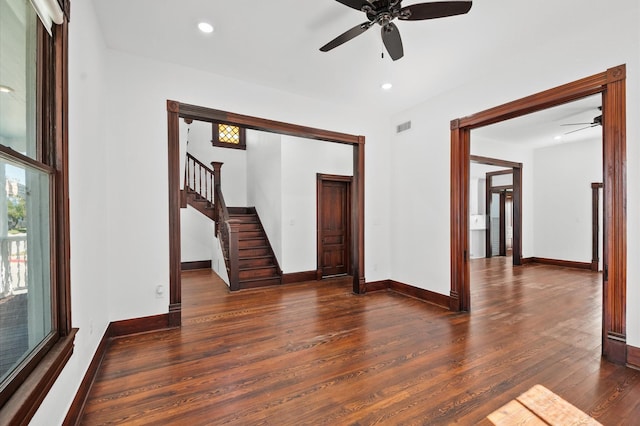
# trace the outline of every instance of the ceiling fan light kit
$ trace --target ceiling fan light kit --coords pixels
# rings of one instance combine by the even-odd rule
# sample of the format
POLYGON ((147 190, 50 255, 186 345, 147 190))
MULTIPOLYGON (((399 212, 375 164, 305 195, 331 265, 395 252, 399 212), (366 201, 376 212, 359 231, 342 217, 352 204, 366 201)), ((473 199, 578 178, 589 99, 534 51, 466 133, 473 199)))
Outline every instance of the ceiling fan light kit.
POLYGON ((434 19, 465 14, 471 9, 472 1, 447 1, 420 3, 402 7, 401 0, 335 0, 347 6, 365 13, 368 20, 348 30, 320 48, 320 51, 327 52, 358 36, 376 24, 381 25, 381 37, 386 50, 394 61, 403 57, 404 53, 402 41, 398 28, 392 21, 396 19, 410 21, 434 19))

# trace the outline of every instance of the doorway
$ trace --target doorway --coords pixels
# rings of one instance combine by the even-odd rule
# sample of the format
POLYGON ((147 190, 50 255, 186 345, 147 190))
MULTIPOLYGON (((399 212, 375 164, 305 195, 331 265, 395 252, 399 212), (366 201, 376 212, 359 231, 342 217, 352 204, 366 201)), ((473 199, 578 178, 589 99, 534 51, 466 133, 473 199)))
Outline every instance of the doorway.
POLYGON ((317 240, 318 248, 317 279, 334 276, 347 275, 351 273, 351 264, 349 260, 350 232, 350 225, 351 185, 352 177, 317 174, 317 225, 318 235, 317 240))
POLYGON ((468 214, 469 210, 468 187, 471 130, 480 127, 517 117, 583 98, 598 93, 602 93, 602 115, 604 210, 603 226, 605 234, 603 245, 603 320, 602 353, 606 359, 618 363, 626 363, 626 275, 627 267, 626 244, 626 135, 626 65, 621 65, 598 74, 490 109, 451 121, 451 281, 450 308, 455 311, 468 311, 470 307, 470 272, 468 258, 468 214))
POLYGON ((170 269, 169 284, 169 326, 181 326, 181 274, 180 215, 180 160, 180 142, 179 119, 187 119, 211 122, 220 122, 250 129, 336 143, 351 145, 353 149, 353 182, 351 186, 351 242, 349 253, 352 264, 353 292, 357 294, 365 294, 364 259, 364 153, 365 137, 303 126, 233 113, 175 101, 167 99, 168 149, 169 250, 169 265, 170 269))

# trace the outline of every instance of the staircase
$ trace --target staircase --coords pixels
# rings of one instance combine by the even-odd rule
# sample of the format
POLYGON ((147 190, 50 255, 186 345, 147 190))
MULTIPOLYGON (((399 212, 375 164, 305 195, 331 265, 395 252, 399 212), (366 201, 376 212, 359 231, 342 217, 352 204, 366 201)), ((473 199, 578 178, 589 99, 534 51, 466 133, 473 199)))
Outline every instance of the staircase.
POLYGON ((255 208, 229 208, 229 218, 237 222, 238 226, 238 271, 239 287, 243 289, 260 287, 281 284, 281 273, 267 236, 263 228, 255 208))
POLYGON ((183 191, 183 197, 187 197, 186 198, 183 203, 184 206, 189 205, 204 215, 211 219, 215 221, 215 208, 212 202, 211 202, 202 196, 197 192, 189 188, 185 188, 185 191, 183 191))
POLYGON ((215 222, 216 234, 221 244, 229 280, 229 286, 232 291, 243 289, 263 287, 281 284, 282 273, 261 222, 254 207, 227 207, 222 193, 220 181, 220 171, 222 163, 212 162, 213 170, 208 167, 188 153, 185 172, 184 189, 181 193, 181 205, 184 209, 188 204, 215 222))

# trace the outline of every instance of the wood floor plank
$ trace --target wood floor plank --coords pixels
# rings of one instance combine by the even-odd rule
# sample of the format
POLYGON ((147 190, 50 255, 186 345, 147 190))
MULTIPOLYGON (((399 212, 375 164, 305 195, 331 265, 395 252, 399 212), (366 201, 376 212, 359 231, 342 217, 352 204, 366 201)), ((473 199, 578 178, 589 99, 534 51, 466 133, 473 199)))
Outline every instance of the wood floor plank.
POLYGON ((513 268, 505 257, 472 261, 472 313, 455 313, 387 290, 364 295, 352 295, 350 277, 230 293, 224 283, 210 271, 184 271, 182 283, 182 328, 125 337, 112 341, 89 396, 81 422, 86 425, 117 424, 209 425, 394 424, 464 425, 489 424, 485 417, 539 383, 605 425, 632 424, 640 415, 640 372, 605 362, 600 358, 602 294, 600 273, 534 264, 513 268))

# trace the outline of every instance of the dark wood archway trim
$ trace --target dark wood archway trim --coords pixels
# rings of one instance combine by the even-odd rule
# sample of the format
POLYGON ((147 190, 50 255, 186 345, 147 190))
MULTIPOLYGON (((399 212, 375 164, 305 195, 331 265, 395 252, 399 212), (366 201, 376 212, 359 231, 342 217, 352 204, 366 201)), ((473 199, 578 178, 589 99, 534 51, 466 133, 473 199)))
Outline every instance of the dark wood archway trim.
POLYGON ((603 187, 603 183, 591 183, 592 193, 592 253, 591 270, 595 272, 599 271, 599 265, 600 255, 599 251, 600 217, 599 207, 600 203, 600 191, 603 187))
POLYGON ((168 184, 169 206, 169 251, 170 273, 170 294, 169 317, 171 326, 179 326, 181 322, 181 295, 180 222, 180 192, 179 119, 182 118, 208 122, 222 122, 250 129, 305 138, 353 145, 353 155, 352 214, 352 239, 351 250, 353 285, 353 291, 358 294, 365 293, 364 260, 364 153, 365 137, 347 134, 244 115, 167 100, 168 126, 168 184))
POLYGON ((604 263, 603 304, 603 354, 608 360, 619 363, 626 363, 626 273, 627 269, 626 234, 626 65, 621 65, 598 74, 471 115, 451 120, 451 310, 465 311, 470 309, 470 298, 468 252, 468 189, 471 129, 503 121, 600 93, 603 98, 603 146, 604 228, 605 234, 603 256, 604 263))

